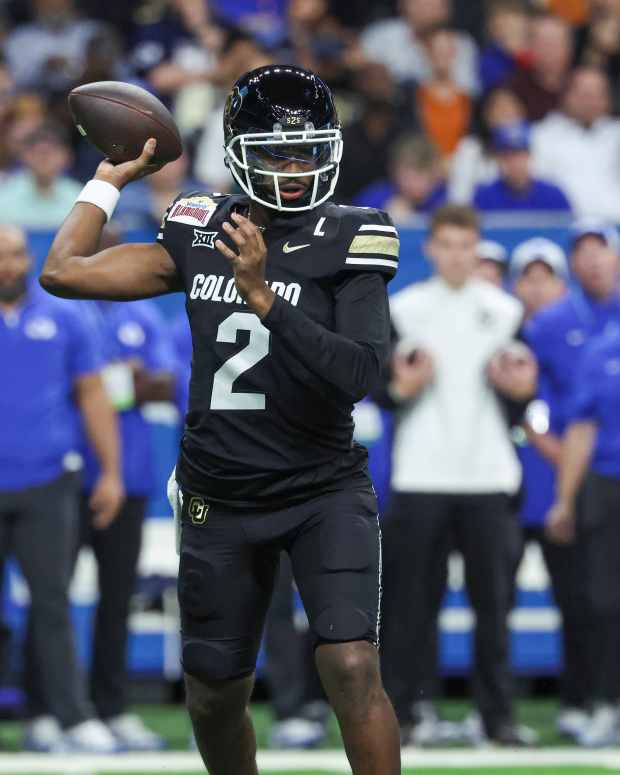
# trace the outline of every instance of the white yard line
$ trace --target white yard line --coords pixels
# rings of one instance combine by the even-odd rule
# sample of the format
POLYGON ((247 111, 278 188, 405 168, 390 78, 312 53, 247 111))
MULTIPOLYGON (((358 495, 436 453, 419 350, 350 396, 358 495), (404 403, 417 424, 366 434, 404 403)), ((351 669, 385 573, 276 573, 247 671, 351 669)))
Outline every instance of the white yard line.
MULTIPOLYGON (((139 753, 110 756, 54 756, 27 754, 0 754, 0 775, 97 775, 101 773, 146 773, 175 775, 179 773, 204 773, 199 756, 194 753, 139 753)), ((569 749, 551 749, 535 751, 509 750, 493 750, 473 751, 469 749, 422 751, 411 749, 403 749, 403 766, 410 767, 442 768, 459 767, 473 770, 482 767, 588 766, 596 766, 620 770, 620 750, 588 751, 569 749)), ((293 752, 260 751, 258 757, 260 771, 311 770, 351 773, 344 754, 339 751, 293 752)))

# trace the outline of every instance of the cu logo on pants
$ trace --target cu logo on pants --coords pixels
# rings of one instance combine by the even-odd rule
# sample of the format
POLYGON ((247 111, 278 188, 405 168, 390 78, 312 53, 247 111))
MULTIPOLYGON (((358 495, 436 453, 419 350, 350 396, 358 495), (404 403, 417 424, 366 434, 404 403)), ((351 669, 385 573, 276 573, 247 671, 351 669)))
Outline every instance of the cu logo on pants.
POLYGON ((192 524, 197 525, 202 525, 206 522, 209 506, 202 497, 195 496, 190 499, 188 507, 188 511, 192 524))

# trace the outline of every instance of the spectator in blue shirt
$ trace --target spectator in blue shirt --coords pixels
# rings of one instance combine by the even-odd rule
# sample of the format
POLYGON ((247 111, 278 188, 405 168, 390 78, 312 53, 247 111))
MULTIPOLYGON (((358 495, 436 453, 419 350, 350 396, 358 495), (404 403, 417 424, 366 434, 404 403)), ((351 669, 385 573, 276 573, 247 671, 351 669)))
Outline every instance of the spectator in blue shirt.
POLYGON ((98 321, 106 362, 104 377, 108 393, 120 419, 123 482, 127 496, 117 519, 106 529, 100 529, 88 504, 91 490, 99 474, 97 461, 90 444, 85 450, 84 498, 82 502, 80 543, 92 546, 98 565, 100 595, 96 618, 90 679, 92 700, 98 715, 107 725, 124 750, 155 750, 163 747, 163 740, 144 725, 138 716, 127 713, 126 649, 130 600, 134 590, 147 500, 155 488, 151 431, 141 410, 146 402, 174 400, 176 385, 175 372, 176 362, 169 333, 157 307, 152 301, 143 300, 129 303, 93 302, 92 307, 98 321))
MULTIPOLYGON (((523 490, 520 511, 521 521, 526 530, 527 536, 540 542, 550 576, 556 599, 561 606, 563 600, 561 591, 563 563, 556 561, 559 551, 557 546, 546 539, 543 528, 546 515, 553 499, 557 450, 557 441, 554 436, 549 434, 549 410, 547 390, 542 381, 536 399, 528 406, 519 436, 517 449, 523 470, 523 490)), ((518 245, 513 252, 510 269, 514 293, 523 305, 526 322, 543 309, 564 297, 567 292, 568 266, 564 252, 555 242, 544 238, 532 238, 518 245)))
POLYGON ((582 547, 585 573, 581 580, 592 615, 592 632, 595 649, 593 656, 593 695, 596 705, 590 722, 578 739, 581 744, 588 747, 615 745, 620 737, 620 664, 618 657, 620 650, 620 493, 620 325, 611 332, 596 338, 587 345, 577 377, 572 401, 567 417, 569 423, 564 438, 558 474, 557 499, 550 513, 550 526, 557 541, 572 542, 576 536, 582 547), (581 504, 577 516, 576 501, 582 488, 581 504))
POLYGON ((427 215, 447 201, 447 183, 443 172, 441 157, 436 147, 424 135, 408 134, 401 137, 392 150, 390 161, 390 178, 371 185, 361 191, 353 201, 354 205, 373 207, 386 210, 395 222, 401 222, 409 220, 417 215, 427 215))
POLYGON ((496 127, 492 134, 492 148, 495 154, 499 170, 499 176, 495 181, 479 185, 474 194, 474 204, 480 211, 550 211, 570 213, 571 209, 570 203, 560 188, 553 184, 533 177, 531 172, 530 131, 529 125, 525 121, 496 127))
MULTIPOLYGON (((577 285, 558 301, 536 313, 524 327, 524 337, 536 355, 539 365, 539 383, 549 408, 548 431, 544 436, 546 458, 556 466, 559 460, 560 440, 570 416, 569 409, 584 348, 591 338, 617 326, 620 319, 620 302, 617 292, 619 264, 618 251, 619 241, 617 231, 608 225, 591 221, 583 221, 576 224, 572 233, 571 266, 577 285)), ((587 711, 592 689, 592 658, 589 651, 591 623, 583 587, 581 571, 583 560, 581 546, 578 542, 568 546, 548 547, 558 565, 554 589, 558 605, 563 612, 564 670, 561 692, 562 709, 557 720, 558 731, 578 739, 588 722, 587 711)))
POLYGON ((525 338, 537 357, 540 369, 540 378, 546 382, 552 397, 551 430, 559 436, 565 431, 567 406, 573 391, 576 371, 584 346, 590 337, 603 333, 607 328, 615 328, 620 317, 620 299, 617 294, 620 266, 620 239, 614 226, 590 220, 583 220, 576 223, 572 231, 571 269, 577 283, 564 298, 536 314, 524 329, 525 338))
POLYGON ((8 371, 0 396, 0 537, 3 559, 9 552, 15 555, 30 589, 32 636, 31 670, 26 675, 27 682, 37 675, 45 708, 30 705, 26 746, 41 750, 51 748, 50 727, 54 732, 54 741, 69 749, 108 753, 116 750, 116 742, 104 726, 92 718, 91 710, 83 694, 69 612, 68 590, 78 526, 79 484, 77 473, 81 465, 78 428, 75 419, 76 405, 100 464, 99 474, 93 483, 90 506, 99 525, 111 524, 122 502, 123 490, 119 475, 118 427, 99 374, 102 363, 95 330, 74 302, 61 301, 28 284, 30 261, 23 232, 14 226, 0 226, 0 357, 8 371), (62 726, 64 735, 56 734, 62 726))

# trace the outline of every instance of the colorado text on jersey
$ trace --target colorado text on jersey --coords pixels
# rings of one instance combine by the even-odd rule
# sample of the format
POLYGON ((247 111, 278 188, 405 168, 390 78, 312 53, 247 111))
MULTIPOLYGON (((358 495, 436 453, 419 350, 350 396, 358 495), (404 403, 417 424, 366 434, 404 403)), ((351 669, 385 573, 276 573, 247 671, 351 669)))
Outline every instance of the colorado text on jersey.
MULTIPOLYGON (((200 299, 206 301, 245 304, 243 300, 236 289, 235 278, 227 278, 222 275, 206 275, 198 273, 194 276, 191 290, 189 294, 189 299, 200 299)), ((297 306, 301 291, 301 286, 297 283, 285 283, 278 281, 269 282, 265 281, 274 293, 282 297, 294 306, 297 306)))

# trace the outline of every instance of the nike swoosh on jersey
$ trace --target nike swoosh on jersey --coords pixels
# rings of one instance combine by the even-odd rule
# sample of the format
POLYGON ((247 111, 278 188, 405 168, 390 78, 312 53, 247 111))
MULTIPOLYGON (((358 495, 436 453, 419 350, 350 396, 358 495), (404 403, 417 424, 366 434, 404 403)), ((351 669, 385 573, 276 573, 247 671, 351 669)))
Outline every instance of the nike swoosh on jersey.
POLYGON ((283 248, 283 252, 287 254, 296 251, 310 246, 310 243, 306 244, 290 246, 288 242, 288 241, 284 244, 283 248))

